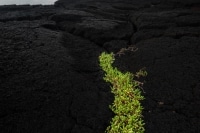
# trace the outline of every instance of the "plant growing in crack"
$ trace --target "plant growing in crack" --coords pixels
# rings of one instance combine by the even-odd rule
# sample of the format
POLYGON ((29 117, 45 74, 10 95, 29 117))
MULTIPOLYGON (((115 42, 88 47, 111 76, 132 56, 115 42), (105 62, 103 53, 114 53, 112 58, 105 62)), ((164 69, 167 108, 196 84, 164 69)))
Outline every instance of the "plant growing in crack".
POLYGON ((140 82, 135 80, 134 81, 134 76, 146 76, 148 72, 141 70, 135 74, 135 75, 129 72, 124 73, 120 72, 117 68, 113 67, 112 65, 115 59, 113 53, 109 54, 108 54, 104 52, 99 56, 100 65, 104 72, 105 70, 105 75, 104 80, 112 84, 111 91, 114 95, 114 101, 112 105, 110 105, 111 110, 113 111, 115 115, 110 124, 111 124, 106 130, 107 133, 143 133, 145 129, 144 128, 144 123, 142 119, 142 112, 143 108, 141 105, 140 101, 144 99, 145 98, 141 95, 140 86, 140 82))

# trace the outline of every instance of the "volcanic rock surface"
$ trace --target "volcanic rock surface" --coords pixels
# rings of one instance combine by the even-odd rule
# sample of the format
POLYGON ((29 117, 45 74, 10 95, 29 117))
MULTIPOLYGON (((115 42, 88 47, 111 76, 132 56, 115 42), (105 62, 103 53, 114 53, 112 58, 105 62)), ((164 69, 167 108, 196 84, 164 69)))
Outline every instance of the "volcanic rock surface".
POLYGON ((103 51, 114 52, 116 56, 115 66, 124 72, 129 71, 133 73, 141 69, 145 69, 149 75, 141 81, 145 81, 142 91, 145 99, 142 103, 144 109, 143 113, 146 133, 196 133, 200 132, 200 21, 200 0, 59 0, 52 6, 33 5, 9 6, 0 6, 0 133, 103 133, 114 115, 109 108, 113 100, 113 96, 110 91, 110 85, 103 81, 104 73, 99 66, 98 57, 103 51))

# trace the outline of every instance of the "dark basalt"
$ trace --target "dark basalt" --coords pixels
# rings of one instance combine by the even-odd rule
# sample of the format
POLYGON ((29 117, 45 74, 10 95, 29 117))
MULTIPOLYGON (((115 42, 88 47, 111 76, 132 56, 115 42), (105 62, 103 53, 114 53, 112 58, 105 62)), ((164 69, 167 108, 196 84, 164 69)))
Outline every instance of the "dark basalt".
POLYGON ((103 81, 104 72, 99 67, 98 57, 101 52, 105 51, 117 53, 116 60, 114 65, 122 71, 129 71, 133 73, 142 68, 146 69, 148 73, 142 90, 145 99, 142 103, 144 109, 143 113, 144 117, 146 133, 200 133, 200 45, 200 0, 109 0, 58 0, 54 6, 31 5, 15 6, 17 5, 5 6, 0 6, 0 133, 100 133, 104 132, 114 114, 110 111, 109 106, 113 100, 113 96, 110 91, 109 85, 103 81), (119 49, 130 47, 124 53, 119 49), (130 48, 134 48, 133 52, 130 48))

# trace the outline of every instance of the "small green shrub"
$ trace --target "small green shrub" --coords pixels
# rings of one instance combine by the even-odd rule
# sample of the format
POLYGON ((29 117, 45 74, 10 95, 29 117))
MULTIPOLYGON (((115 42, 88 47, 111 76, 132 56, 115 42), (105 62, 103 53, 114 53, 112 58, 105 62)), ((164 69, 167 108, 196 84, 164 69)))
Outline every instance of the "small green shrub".
POLYGON ((113 67, 112 65, 115 59, 113 53, 109 54, 108 54, 104 52, 99 56, 100 64, 101 68, 105 71, 105 75, 104 79, 106 82, 110 82, 112 84, 111 91, 114 95, 114 101, 112 105, 110 106, 111 110, 115 113, 115 115, 111 122, 111 124, 106 130, 107 133, 143 133, 145 129, 144 128, 144 123, 142 119, 142 112, 143 108, 140 103, 140 101, 144 99, 139 88, 140 84, 140 82, 133 80, 134 76, 145 76, 147 75, 146 71, 142 71, 142 70, 136 73, 136 75, 132 74, 128 72, 124 73, 120 72, 118 69, 113 67))

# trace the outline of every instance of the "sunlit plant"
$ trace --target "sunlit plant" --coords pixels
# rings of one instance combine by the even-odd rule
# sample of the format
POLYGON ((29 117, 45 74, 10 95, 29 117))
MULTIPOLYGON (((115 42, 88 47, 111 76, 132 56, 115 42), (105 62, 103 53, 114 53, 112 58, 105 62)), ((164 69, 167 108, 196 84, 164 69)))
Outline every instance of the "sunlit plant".
POLYGON ((134 80, 134 77, 146 76, 148 72, 141 70, 135 74, 135 75, 129 72, 124 73, 120 72, 117 68, 113 67, 112 65, 115 59, 113 53, 109 54, 108 54, 104 52, 99 56, 100 65, 103 71, 105 71, 105 75, 104 80, 112 84, 111 91, 114 95, 114 101, 112 105, 110 105, 111 110, 113 111, 115 115, 111 122, 109 127, 107 127, 106 132, 109 133, 144 133, 145 129, 144 128, 144 123, 142 117, 142 112, 143 108, 141 105, 140 101, 144 99, 145 98, 141 95, 140 82, 134 80))

